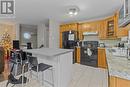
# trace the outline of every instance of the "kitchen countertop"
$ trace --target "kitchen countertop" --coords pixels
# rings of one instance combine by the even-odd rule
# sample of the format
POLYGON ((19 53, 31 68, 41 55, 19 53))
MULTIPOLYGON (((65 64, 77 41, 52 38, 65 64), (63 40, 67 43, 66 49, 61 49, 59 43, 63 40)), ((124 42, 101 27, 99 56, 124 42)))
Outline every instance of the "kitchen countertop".
POLYGON ((65 49, 51 48, 42 48, 38 49, 31 49, 23 50, 23 51, 31 53, 40 55, 49 57, 58 56, 69 52, 73 52, 73 50, 71 49, 65 49))
POLYGON ((98 49, 106 49, 103 47, 98 47, 98 49))
POLYGON ((129 61, 126 57, 122 57, 114 56, 113 57, 112 52, 109 51, 109 48, 106 48, 106 56, 108 65, 109 75, 112 76, 118 77, 124 79, 130 80, 130 59, 129 61))

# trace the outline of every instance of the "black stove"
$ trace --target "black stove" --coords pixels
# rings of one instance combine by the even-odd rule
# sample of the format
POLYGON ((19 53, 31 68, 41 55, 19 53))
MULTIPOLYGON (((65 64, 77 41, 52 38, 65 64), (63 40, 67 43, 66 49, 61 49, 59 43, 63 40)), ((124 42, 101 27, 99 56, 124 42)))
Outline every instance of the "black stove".
POLYGON ((98 63, 98 41, 86 41, 85 40, 84 45, 85 46, 81 47, 81 64, 90 66, 97 67, 98 63))

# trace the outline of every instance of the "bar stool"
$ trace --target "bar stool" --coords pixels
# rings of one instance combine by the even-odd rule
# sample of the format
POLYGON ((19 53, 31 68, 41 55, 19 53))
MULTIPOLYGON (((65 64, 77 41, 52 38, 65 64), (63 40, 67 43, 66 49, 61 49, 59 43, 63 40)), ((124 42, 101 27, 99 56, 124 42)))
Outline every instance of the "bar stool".
MULTIPOLYGON (((13 67, 11 68, 10 75, 7 77, 9 77, 8 80, 6 87, 7 87, 9 83, 11 83, 15 85, 17 84, 21 84, 22 86, 23 87, 23 84, 26 83, 27 83, 28 79, 29 78, 25 77, 25 67, 26 65, 29 66, 28 64, 29 64, 28 60, 26 56, 27 56, 25 52, 21 51, 14 51, 13 54, 12 58, 10 60, 11 63, 13 63, 13 67), (20 63, 21 69, 21 73, 20 71, 21 77, 18 79, 16 79, 12 73, 14 68, 14 65, 16 65, 15 76, 18 74, 18 68, 19 70, 18 66, 20 63)), ((28 68, 27 66, 27 70, 30 70, 28 68)))
POLYGON ((38 64, 38 62, 37 58, 32 56, 28 56, 29 61, 30 65, 30 69, 31 73, 32 76, 32 71, 35 71, 37 74, 36 78, 37 77, 39 79, 38 73, 41 72, 42 74, 42 87, 44 84, 44 82, 46 82, 51 85, 53 86, 51 87, 54 87, 54 77, 53 72, 54 70, 52 66, 47 64, 41 63, 38 64), (52 76, 52 83, 48 81, 44 80, 44 71, 46 71, 47 70, 51 70, 52 76))
POLYGON ((28 64, 28 61, 26 52, 24 52, 20 50, 18 51, 13 51, 11 55, 10 62, 14 64, 15 64, 16 67, 15 70, 16 68, 15 72, 15 76, 17 76, 18 72, 18 67, 19 65, 28 64))

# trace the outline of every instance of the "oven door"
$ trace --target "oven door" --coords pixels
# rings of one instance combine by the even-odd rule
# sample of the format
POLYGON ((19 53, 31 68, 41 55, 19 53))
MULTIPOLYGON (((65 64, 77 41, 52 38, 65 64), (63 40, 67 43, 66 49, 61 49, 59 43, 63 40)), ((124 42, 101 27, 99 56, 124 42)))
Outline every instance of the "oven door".
POLYGON ((96 50, 98 49, 94 49, 82 47, 81 50, 81 64, 90 66, 97 67, 97 51, 96 50))

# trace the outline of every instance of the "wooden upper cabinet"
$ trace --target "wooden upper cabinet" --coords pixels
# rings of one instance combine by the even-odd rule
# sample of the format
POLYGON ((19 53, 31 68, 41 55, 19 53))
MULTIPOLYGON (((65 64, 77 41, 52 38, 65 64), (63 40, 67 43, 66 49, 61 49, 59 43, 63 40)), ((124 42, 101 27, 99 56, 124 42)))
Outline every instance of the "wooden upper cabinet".
MULTIPOLYGON (((128 36, 128 31, 130 27, 130 24, 124 27, 117 27, 117 37, 120 38, 126 36, 128 36)), ((118 24, 119 12, 115 13, 117 14, 116 18, 117 16, 117 26, 118 24)))
POLYGON ((83 34, 82 31, 83 33, 82 29, 82 25, 80 23, 78 26, 78 32, 79 40, 83 40, 83 34))
POLYGON ((125 37, 123 36, 128 36, 128 32, 129 30, 130 24, 125 27, 118 28, 117 35, 118 38, 125 37))
POLYGON ((107 20, 107 27, 106 25, 107 29, 107 37, 114 37, 115 33, 114 28, 115 24, 114 23, 114 19, 111 19, 107 20))
POLYGON ((78 27, 78 24, 76 23, 71 23, 73 24, 68 24, 60 25, 60 32, 62 32, 72 30, 77 31, 78 27))
POLYGON ((117 21, 118 18, 116 13, 115 15, 114 15, 111 17, 105 19, 100 22, 99 34, 99 38, 102 39, 117 39, 117 35, 118 25, 118 19, 117 21))
MULTIPOLYGON (((92 22, 80 23, 78 27, 79 35, 80 40, 83 40, 83 33, 85 32, 101 32, 100 29, 103 25, 103 23, 102 25, 100 21, 96 21, 92 22)), ((101 34, 102 33, 100 33, 100 34, 101 34)))
POLYGON ((106 38, 111 39, 116 39, 117 37, 116 33, 117 35, 117 30, 118 26, 117 23, 117 19, 116 15, 115 15, 107 19, 106 20, 106 27, 105 25, 107 33, 106 34, 106 38))
POLYGON ((128 29, 124 28, 122 28, 118 30, 117 33, 118 38, 125 37, 123 36, 128 36, 128 29))
POLYGON ((106 32, 107 34, 105 26, 105 21, 104 20, 99 23, 98 33, 99 39, 106 39, 106 32))

